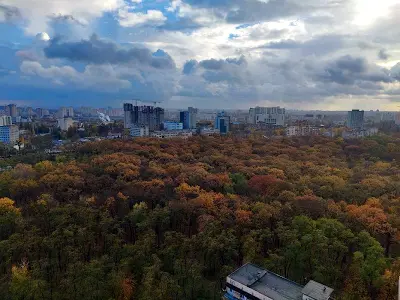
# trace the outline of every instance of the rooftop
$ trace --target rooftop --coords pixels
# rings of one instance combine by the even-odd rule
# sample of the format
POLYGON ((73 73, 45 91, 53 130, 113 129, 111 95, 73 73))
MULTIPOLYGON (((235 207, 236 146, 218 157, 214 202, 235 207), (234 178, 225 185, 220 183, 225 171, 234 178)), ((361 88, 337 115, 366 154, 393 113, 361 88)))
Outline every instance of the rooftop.
POLYGON ((298 300, 302 299, 302 292, 303 286, 302 286, 283 277, 256 266, 252 264, 248 263, 235 271, 228 277, 262 294, 275 300, 298 300))
POLYGON ((312 280, 307 283, 308 284, 304 287, 303 292, 304 294, 318 300, 328 300, 333 291, 333 289, 312 280))

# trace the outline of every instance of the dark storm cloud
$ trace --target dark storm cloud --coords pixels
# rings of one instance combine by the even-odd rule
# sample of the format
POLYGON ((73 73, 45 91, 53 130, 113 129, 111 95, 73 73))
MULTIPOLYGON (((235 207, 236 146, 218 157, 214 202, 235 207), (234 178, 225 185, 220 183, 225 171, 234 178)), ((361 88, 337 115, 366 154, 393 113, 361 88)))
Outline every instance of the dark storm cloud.
POLYGON ((6 22, 13 22, 22 18, 21 14, 18 8, 10 6, 2 5, 0 3, 0 14, 3 14, 6 22))
POLYGON ((351 36, 339 35, 321 35, 307 41, 297 41, 289 39, 276 42, 271 42, 265 45, 258 47, 258 49, 262 49, 283 50, 297 50, 302 55, 319 55, 317 56, 325 55, 343 48, 347 46, 357 45, 358 42, 351 36))
POLYGON ((222 60, 211 59, 200 61, 199 66, 205 69, 210 70, 220 70, 224 68, 226 66, 230 64, 239 65, 246 64, 246 61, 243 55, 239 58, 228 58, 224 60, 220 59, 222 60))
POLYGON ((160 50, 153 54, 148 48, 135 48, 125 49, 114 43, 99 39, 95 34, 88 40, 83 40, 76 42, 63 42, 58 38, 52 39, 49 45, 43 50, 47 58, 61 58, 73 61, 78 61, 96 64, 107 64, 105 63, 115 64, 136 63, 142 65, 150 66, 159 69, 175 69, 175 61, 165 52, 160 50))
POLYGON ((378 68, 377 66, 370 66, 365 58, 357 57, 353 57, 349 55, 346 55, 332 62, 328 63, 324 70, 324 74, 319 74, 315 79, 320 80, 327 82, 333 82, 344 85, 353 85, 358 81, 381 82, 390 82, 394 81, 394 78, 390 76, 389 72, 387 70, 378 68))
POLYGON ((387 60, 390 56, 387 52, 387 50, 385 49, 381 49, 378 53, 378 58, 382 60, 387 60))

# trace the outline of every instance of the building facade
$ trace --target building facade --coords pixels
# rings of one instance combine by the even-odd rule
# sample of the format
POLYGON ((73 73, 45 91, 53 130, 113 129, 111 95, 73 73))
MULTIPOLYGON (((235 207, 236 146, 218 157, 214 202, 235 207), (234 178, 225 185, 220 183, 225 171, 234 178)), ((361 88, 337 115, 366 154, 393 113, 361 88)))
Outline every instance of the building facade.
POLYGON ((19 137, 19 130, 18 126, 14 125, 10 125, 6 126, 0 126, 0 140, 1 142, 13 145, 18 141, 19 137))
POLYGON ((191 107, 189 107, 187 111, 184 111, 180 112, 180 121, 183 125, 183 129, 195 129, 197 125, 197 121, 198 109, 191 107))
POLYGON ((321 129, 315 126, 309 125, 301 125, 297 126, 288 126, 286 129, 286 136, 307 136, 320 135, 321 133, 321 129))
POLYGON ((12 125, 12 117, 10 116, 0 116, 0 126, 5 126, 12 125))
POLYGON ((161 126, 164 121, 164 109, 159 107, 147 106, 134 106, 128 103, 124 103, 124 128, 131 128, 132 124, 137 125, 143 125, 148 126, 150 131, 159 130, 161 129, 161 126))
POLYGON ((308 282, 306 286, 302 286, 296 283, 276 274, 252 264, 246 264, 235 271, 226 278, 226 291, 224 298, 228 300, 248 299, 253 300, 330 300, 333 292, 333 289, 312 280, 308 282))
POLYGON ((178 130, 174 130, 172 131, 155 131, 150 133, 150 136, 155 138, 164 139, 175 138, 179 138, 186 139, 193 136, 193 132, 190 130, 182 130, 176 131, 178 130))
POLYGON ((17 112, 17 106, 14 104, 9 104, 8 107, 8 115, 12 117, 17 117, 18 113, 17 112))
POLYGON ((73 126, 73 122, 72 118, 60 118, 57 120, 57 124, 59 128, 63 131, 67 131, 69 128, 73 126))
POLYGON ((218 113, 216 118, 215 121, 215 129, 218 129, 221 135, 222 134, 226 134, 229 132, 230 128, 230 117, 226 115, 224 111, 218 113))
POLYGON ((132 125, 130 128, 130 135, 133 137, 144 137, 149 136, 149 127, 147 126, 142 125, 140 126, 136 125, 132 125))
POLYGON ((170 131, 171 130, 183 130, 183 125, 182 123, 169 121, 164 121, 163 125, 163 129, 166 130, 170 131))
POLYGON ((355 109, 353 110, 348 112, 347 121, 347 127, 353 129, 358 130, 362 130, 364 127, 364 111, 358 110, 359 109, 355 109))
POLYGON ((284 108, 276 107, 257 107, 253 108, 250 108, 249 112, 248 123, 252 124, 256 124, 261 123, 273 126, 283 126, 285 125, 286 117, 286 112, 284 108))

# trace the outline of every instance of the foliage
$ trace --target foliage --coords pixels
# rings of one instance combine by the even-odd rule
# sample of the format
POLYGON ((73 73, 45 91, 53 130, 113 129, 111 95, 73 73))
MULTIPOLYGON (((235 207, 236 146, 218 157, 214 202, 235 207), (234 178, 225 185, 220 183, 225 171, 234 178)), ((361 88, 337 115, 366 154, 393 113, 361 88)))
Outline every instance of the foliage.
MULTIPOLYGON (((400 140, 394 137, 347 141, 317 137, 268 140, 251 137, 244 139, 232 137, 195 137, 188 140, 172 140, 138 139, 134 141, 110 140, 83 144, 70 150, 67 155, 53 160, 31 159, 26 155, 14 157, 14 168, 0 173, 0 287, 0 299, 94 299, 98 300, 161 299, 220 299, 226 275, 245 262, 253 262, 302 284, 313 279, 334 288, 338 299, 396 299, 398 277, 400 273, 400 164, 400 140)), ((95 130, 108 132, 107 125, 95 130)), ((77 136, 72 129, 67 135, 77 136)))

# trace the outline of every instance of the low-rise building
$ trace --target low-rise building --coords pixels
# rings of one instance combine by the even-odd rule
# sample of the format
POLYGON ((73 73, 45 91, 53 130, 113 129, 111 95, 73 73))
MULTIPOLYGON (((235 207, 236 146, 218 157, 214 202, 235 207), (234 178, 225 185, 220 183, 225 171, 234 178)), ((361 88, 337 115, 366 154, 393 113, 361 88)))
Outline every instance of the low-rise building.
POLYGON ((228 276, 226 280, 226 291, 224 298, 228 300, 246 299, 257 300, 330 300, 334 289, 312 280, 308 282, 306 286, 300 285, 281 276, 249 263, 241 267, 228 276))
POLYGON ((132 125, 130 128, 130 135, 133 137, 144 137, 149 136, 149 127, 145 125, 132 125))
POLYGON ((163 129, 166 130, 170 131, 171 130, 183 130, 183 123, 170 121, 165 121, 163 124, 163 129))
POLYGON ((0 126, 0 142, 1 142, 13 145, 19 140, 19 130, 18 126, 14 125, 9 125, 7 126, 0 126))
POLYGON ((319 135, 320 133, 320 128, 310 125, 305 125, 303 126, 290 126, 286 128, 286 136, 306 136, 319 135))
POLYGON ((219 129, 204 127, 199 130, 200 135, 209 136, 216 135, 220 135, 220 131, 219 129))
POLYGON ((179 130, 174 130, 172 131, 155 131, 150 133, 150 136, 153 137, 162 139, 175 138, 181 138, 186 139, 193 136, 193 131, 183 130, 177 131, 179 130))

